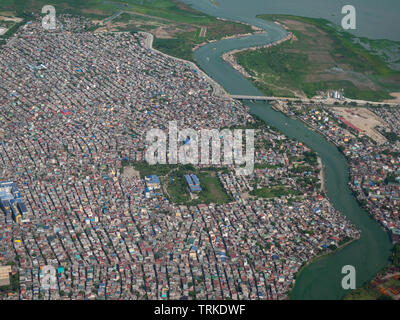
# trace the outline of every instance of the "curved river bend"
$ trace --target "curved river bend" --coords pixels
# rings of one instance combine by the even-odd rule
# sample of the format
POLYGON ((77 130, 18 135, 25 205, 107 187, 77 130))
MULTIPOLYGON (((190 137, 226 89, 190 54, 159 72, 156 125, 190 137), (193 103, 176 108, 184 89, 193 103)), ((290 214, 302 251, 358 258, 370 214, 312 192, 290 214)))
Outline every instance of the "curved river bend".
MULTIPOLYGON (((387 265, 392 247, 389 237, 371 217, 360 207, 354 198, 348 186, 348 166, 344 157, 333 144, 327 142, 323 136, 307 128, 302 122, 287 117, 281 113, 274 111, 269 104, 263 102, 249 103, 251 112, 278 129, 287 136, 305 143, 319 154, 325 167, 326 190, 328 197, 336 209, 343 213, 361 232, 361 238, 330 255, 321 258, 304 268, 297 277, 296 283, 291 295, 291 299, 341 299, 346 292, 341 287, 341 281, 343 276, 341 272, 343 265, 353 265, 356 269, 356 279, 357 287, 372 279, 377 272, 387 265)), ((222 60, 221 55, 227 51, 266 44, 281 39, 285 34, 285 30, 272 23, 254 18, 242 20, 267 30, 267 34, 259 34, 242 38, 223 40, 203 46, 195 52, 195 58, 197 62, 205 72, 223 86, 229 93, 239 95, 264 95, 253 86, 247 79, 222 60)), ((224 17, 234 20, 240 20, 236 17, 224 17)))

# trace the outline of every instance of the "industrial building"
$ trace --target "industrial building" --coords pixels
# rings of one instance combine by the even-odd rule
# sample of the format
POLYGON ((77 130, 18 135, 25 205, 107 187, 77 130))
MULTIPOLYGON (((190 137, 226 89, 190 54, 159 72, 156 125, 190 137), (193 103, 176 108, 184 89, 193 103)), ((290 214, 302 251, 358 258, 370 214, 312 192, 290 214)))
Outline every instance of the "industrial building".
POLYGON ((17 186, 14 182, 10 181, 6 182, 0 182, 0 208, 8 218, 10 215, 16 223, 20 223, 23 215, 27 213, 27 209, 23 199, 22 200, 21 195, 17 186))

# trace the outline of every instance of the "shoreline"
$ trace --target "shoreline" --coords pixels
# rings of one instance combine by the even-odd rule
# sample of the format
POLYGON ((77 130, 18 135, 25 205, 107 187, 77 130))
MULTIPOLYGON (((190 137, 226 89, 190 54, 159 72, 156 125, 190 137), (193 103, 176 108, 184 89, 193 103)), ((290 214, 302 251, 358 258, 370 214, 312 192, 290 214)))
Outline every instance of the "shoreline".
MULTIPOLYGON (((253 51, 261 49, 269 48, 275 46, 276 46, 286 41, 291 40, 296 38, 292 32, 288 32, 284 37, 276 41, 263 45, 259 46, 255 46, 241 49, 237 49, 227 52, 222 55, 222 59, 229 64, 230 64, 232 68, 233 68, 240 73, 245 77, 251 80, 255 78, 249 74, 245 69, 245 68, 238 63, 234 55, 245 51, 253 51)), ((286 30, 287 30, 287 28, 281 24, 276 22, 273 23, 275 23, 286 30)))
MULTIPOLYGON (((265 45, 259 46, 255 46, 241 49, 237 49, 227 52, 222 55, 223 60, 227 63, 233 68, 246 78, 251 81, 259 80, 257 77, 253 76, 247 72, 243 66, 238 63, 236 57, 235 59, 235 54, 247 51, 253 51, 261 49, 269 48, 280 44, 288 40, 298 40, 296 36, 290 30, 287 26, 277 21, 271 21, 283 29, 288 33, 284 37, 274 42, 265 45)), ((400 92, 391 92, 390 94, 392 98, 380 101, 370 101, 358 99, 347 98, 343 99, 348 103, 354 102, 358 105, 364 105, 373 104, 383 106, 400 107, 400 92)), ((300 99, 305 99, 301 95, 295 94, 294 97, 300 99)), ((277 99, 281 98, 285 99, 285 97, 277 96, 277 99)), ((309 101, 317 97, 307 98, 309 101)), ((280 87, 282 89, 288 89, 290 88, 280 87)), ((338 102, 336 100, 331 103, 338 102)))
POLYGON ((243 34, 239 34, 228 36, 222 37, 221 39, 217 40, 213 40, 205 41, 193 47, 192 50, 193 52, 202 47, 210 43, 213 43, 224 40, 241 38, 258 34, 267 34, 267 32, 263 31, 254 31, 256 32, 251 32, 243 34))
POLYGON ((220 39, 216 40, 217 39, 201 42, 203 43, 198 44, 192 48, 193 52, 202 47, 210 43, 213 43, 224 40, 242 38, 240 37, 245 37, 258 34, 267 34, 267 32, 261 28, 258 27, 248 23, 240 21, 223 19, 223 18, 216 17, 216 19, 223 21, 227 21, 239 23, 249 26, 252 28, 253 32, 250 32, 242 34, 236 34, 228 36, 225 36, 220 39))
POLYGON ((325 193, 326 192, 325 185, 324 170, 324 166, 321 158, 318 155, 317 159, 319 166, 320 169, 319 176, 321 184, 321 192, 325 193))

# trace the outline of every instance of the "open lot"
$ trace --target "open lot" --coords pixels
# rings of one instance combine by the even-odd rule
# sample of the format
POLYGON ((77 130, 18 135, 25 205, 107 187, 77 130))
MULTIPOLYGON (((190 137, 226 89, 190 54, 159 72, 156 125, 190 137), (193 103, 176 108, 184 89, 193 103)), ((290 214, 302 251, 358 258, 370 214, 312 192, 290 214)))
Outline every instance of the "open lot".
POLYGON ((0 15, 0 21, 8 21, 15 22, 17 23, 22 21, 23 19, 16 17, 12 16, 0 15))
POLYGON ((172 39, 184 32, 192 32, 196 33, 199 28, 191 24, 179 23, 159 17, 142 14, 137 13, 133 11, 123 11, 120 15, 109 21, 103 22, 109 18, 99 21, 95 21, 101 26, 96 31, 145 31, 151 31, 157 39, 172 39))
POLYGON ((390 94, 392 95, 390 96, 394 97, 394 99, 390 99, 383 101, 385 102, 392 103, 396 103, 396 102, 400 103, 400 92, 395 92, 390 94))
POLYGON ((368 136, 375 141, 380 144, 386 142, 386 138, 375 129, 376 126, 388 126, 385 122, 372 112, 365 108, 351 108, 335 107, 331 109, 339 116, 343 118, 361 130, 368 136))
POLYGON ((0 36, 2 36, 6 34, 10 29, 16 26, 24 20, 21 18, 15 17, 12 12, 0 12, 0 36))

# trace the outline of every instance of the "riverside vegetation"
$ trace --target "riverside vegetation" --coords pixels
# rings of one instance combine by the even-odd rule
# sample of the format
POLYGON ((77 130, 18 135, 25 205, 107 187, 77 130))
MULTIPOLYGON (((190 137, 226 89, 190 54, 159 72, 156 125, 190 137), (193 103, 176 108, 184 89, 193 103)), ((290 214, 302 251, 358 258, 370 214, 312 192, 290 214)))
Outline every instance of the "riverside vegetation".
POLYGON ((254 84, 267 95, 292 97, 297 96, 303 96, 312 97, 330 89, 344 89, 345 96, 349 98, 376 101, 392 98, 390 93, 400 91, 400 72, 394 69, 397 63, 384 52, 391 50, 399 50, 400 42, 385 40, 369 40, 365 38, 358 38, 344 31, 327 20, 284 15, 261 15, 257 17, 270 21, 276 21, 282 24, 295 35, 293 39, 273 47, 252 51, 243 51, 234 55, 237 61, 251 76, 254 84))

